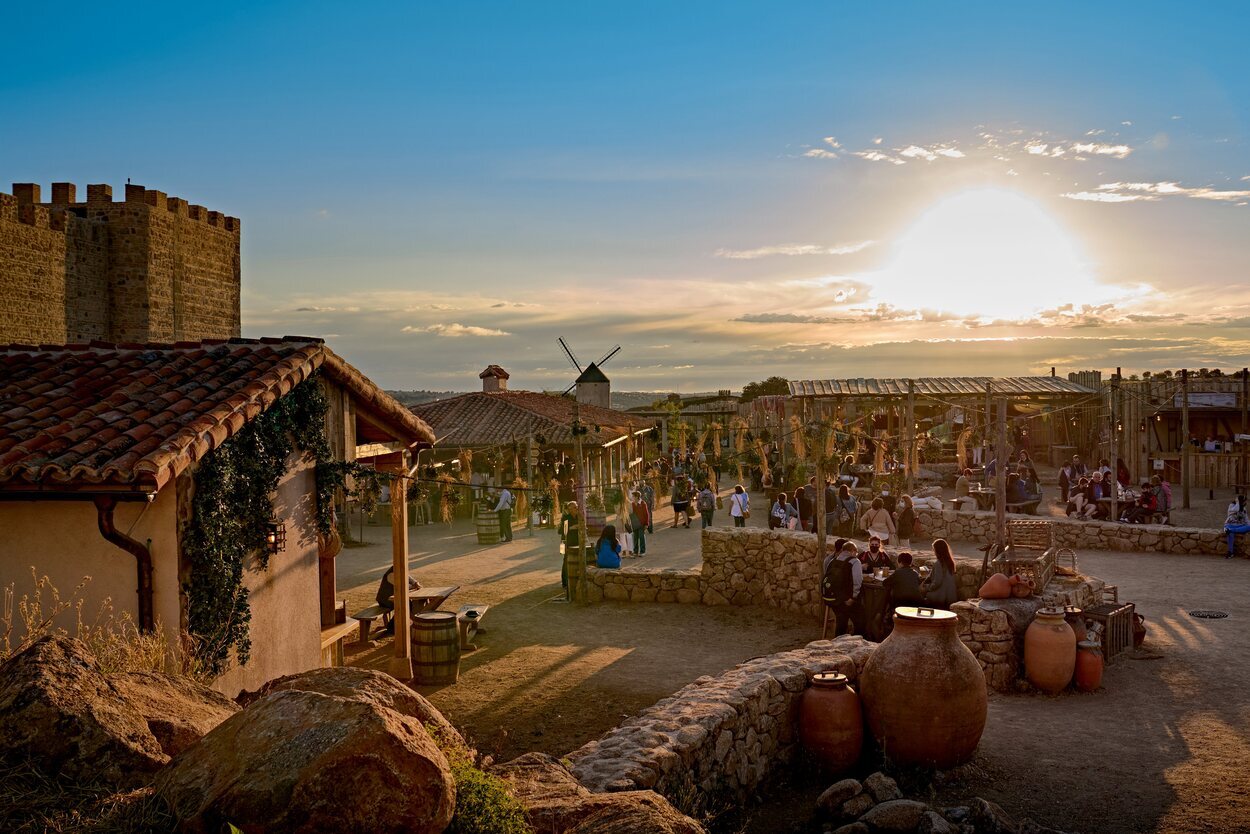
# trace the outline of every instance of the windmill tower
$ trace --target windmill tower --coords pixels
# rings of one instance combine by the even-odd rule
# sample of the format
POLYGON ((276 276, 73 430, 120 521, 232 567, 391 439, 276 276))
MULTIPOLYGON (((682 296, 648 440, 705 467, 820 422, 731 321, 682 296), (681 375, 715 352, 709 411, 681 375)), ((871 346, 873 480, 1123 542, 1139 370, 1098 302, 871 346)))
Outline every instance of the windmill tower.
POLYGON ((566 395, 575 388, 576 392, 575 397, 578 403, 610 409, 610 381, 600 368, 621 349, 619 345, 616 346, 597 362, 593 362, 583 368, 565 341, 561 337, 558 341, 572 364, 579 374, 572 386, 564 391, 566 395))

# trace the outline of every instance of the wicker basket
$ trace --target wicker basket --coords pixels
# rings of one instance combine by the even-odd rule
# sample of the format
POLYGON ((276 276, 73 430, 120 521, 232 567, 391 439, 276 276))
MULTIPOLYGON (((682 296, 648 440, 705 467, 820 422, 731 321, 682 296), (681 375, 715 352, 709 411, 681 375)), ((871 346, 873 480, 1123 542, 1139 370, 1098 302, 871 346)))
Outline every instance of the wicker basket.
POLYGON ((1110 663, 1119 654, 1133 648, 1133 624, 1135 609, 1134 603, 1115 604, 1104 603, 1084 609, 1085 618, 1101 625, 1103 652, 1106 662, 1110 663))

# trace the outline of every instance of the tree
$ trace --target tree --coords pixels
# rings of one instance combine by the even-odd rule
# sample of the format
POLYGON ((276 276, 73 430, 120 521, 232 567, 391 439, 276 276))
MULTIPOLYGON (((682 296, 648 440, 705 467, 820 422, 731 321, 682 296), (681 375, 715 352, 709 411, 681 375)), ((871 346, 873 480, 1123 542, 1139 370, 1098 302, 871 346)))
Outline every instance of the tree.
POLYGON ((788 395, 790 391, 788 379, 778 376, 772 376, 760 382, 752 382, 744 385, 740 401, 748 402, 760 396, 777 395, 788 395))

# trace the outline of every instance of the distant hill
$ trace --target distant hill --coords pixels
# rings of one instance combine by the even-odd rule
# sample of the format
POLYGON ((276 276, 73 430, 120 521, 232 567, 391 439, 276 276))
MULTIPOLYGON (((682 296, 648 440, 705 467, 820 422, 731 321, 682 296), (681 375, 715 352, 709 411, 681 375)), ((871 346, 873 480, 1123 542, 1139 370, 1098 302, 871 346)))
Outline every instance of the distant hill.
POLYGON ((410 391, 400 390, 391 390, 387 392, 402 404, 408 406, 417 405, 460 395, 465 392, 419 390, 410 391))

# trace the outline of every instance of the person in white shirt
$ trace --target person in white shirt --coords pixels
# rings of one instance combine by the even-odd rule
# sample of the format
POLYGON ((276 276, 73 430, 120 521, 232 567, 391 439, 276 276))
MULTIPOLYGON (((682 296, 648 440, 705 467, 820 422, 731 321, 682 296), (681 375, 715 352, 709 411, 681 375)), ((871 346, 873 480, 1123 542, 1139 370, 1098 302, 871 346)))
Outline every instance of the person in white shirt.
POLYGON ((513 541, 511 517, 514 499, 512 494, 505 486, 500 492, 494 510, 498 515, 500 538, 501 543, 513 541))
POLYGON ((746 518, 749 514, 749 497, 741 483, 734 487, 734 492, 731 497, 730 513, 735 527, 745 527, 746 518))

